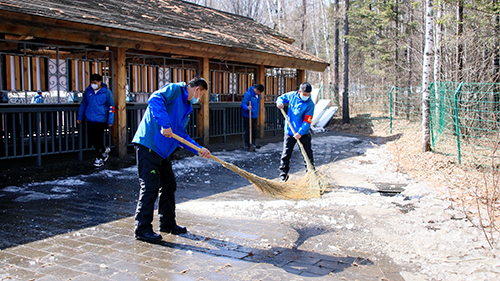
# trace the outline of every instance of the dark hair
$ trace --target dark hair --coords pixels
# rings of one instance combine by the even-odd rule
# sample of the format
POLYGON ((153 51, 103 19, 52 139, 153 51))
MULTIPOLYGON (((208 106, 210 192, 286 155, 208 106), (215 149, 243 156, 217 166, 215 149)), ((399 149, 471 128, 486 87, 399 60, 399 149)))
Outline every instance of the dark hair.
POLYGON ((190 81, 188 83, 189 86, 194 87, 200 86, 205 90, 209 89, 208 88, 208 85, 204 78, 199 77, 195 77, 190 81))
POLYGON ((255 89, 256 89, 260 92, 264 92, 264 86, 261 84, 257 84, 256 86, 255 84, 255 89))
POLYGON ((303 93, 304 92, 310 93, 312 90, 312 86, 309 84, 311 83, 305 82, 300 85, 300 89, 303 93))
POLYGON ((41 90, 37 90, 37 94, 42 94, 42 91, 41 90))
POLYGON ((102 76, 98 74, 94 73, 96 74, 91 74, 90 77, 90 81, 103 81, 102 76))

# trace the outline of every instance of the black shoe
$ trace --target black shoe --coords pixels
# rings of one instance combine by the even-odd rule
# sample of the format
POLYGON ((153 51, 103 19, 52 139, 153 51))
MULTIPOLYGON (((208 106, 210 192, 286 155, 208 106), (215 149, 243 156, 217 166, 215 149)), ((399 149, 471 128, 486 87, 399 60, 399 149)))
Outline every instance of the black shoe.
POLYGON ((289 175, 281 175, 280 178, 280 182, 287 182, 289 178, 289 175))
POLYGON ((254 147, 257 149, 260 149, 262 147, 259 145, 255 145, 254 143, 254 147))
POLYGON ((173 227, 160 227, 160 232, 163 232, 173 234, 175 235, 187 233, 187 231, 186 227, 178 226, 180 225, 176 225, 173 227))
POLYGON ((142 241, 153 243, 157 243, 161 241, 162 240, 162 236, 152 231, 148 232, 147 232, 139 234, 137 233, 135 234, 135 238, 142 241))

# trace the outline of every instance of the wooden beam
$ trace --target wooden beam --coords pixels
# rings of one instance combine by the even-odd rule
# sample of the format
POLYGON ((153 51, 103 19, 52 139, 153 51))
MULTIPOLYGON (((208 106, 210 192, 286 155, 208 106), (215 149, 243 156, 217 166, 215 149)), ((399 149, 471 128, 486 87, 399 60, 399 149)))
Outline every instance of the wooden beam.
MULTIPOLYGON (((209 119, 210 121, 209 114, 209 106, 210 84, 207 91, 207 93, 200 99, 201 106, 201 110, 200 110, 198 122, 199 126, 199 133, 202 138, 204 147, 209 144, 209 119)), ((210 75, 209 58, 204 57, 202 60, 201 71, 200 77, 204 78, 209 84, 210 80, 210 75)))
MULTIPOLYGON (((260 129, 259 132, 260 138, 264 138, 265 117, 265 98, 266 92, 262 93, 260 104, 260 108, 258 120, 258 125, 260 129)), ((266 89, 265 84, 265 69, 264 65, 259 65, 257 71, 257 83, 260 84, 264 85, 264 89, 266 89)))
POLYGON ((208 58, 239 62, 276 67, 301 68, 316 71, 324 71, 329 63, 296 58, 292 56, 279 55, 214 44, 205 43, 165 36, 99 26, 34 16, 3 11, 2 20, 0 24, 0 32, 18 35, 57 40, 63 39, 70 42, 105 46, 120 47, 133 50, 138 50, 208 58))
POLYGON ((112 129, 113 142, 117 148, 119 157, 124 157, 127 153, 127 142, 126 135, 127 131, 126 108, 126 71, 125 67, 126 63, 125 56, 125 49, 121 48, 111 48, 114 54, 113 59, 113 84, 115 107, 114 125, 112 129))

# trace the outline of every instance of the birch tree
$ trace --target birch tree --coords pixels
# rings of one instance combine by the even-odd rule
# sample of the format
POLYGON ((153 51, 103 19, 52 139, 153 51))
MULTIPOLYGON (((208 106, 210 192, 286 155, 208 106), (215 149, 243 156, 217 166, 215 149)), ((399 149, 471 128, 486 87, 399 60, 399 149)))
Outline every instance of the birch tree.
POLYGON ((430 63, 432 43, 432 23, 433 15, 432 17, 433 4, 432 0, 426 0, 425 27, 425 42, 423 58, 422 86, 422 134, 423 132, 422 148, 423 152, 430 151, 431 146, 430 139, 430 96, 429 91, 430 69, 430 63))

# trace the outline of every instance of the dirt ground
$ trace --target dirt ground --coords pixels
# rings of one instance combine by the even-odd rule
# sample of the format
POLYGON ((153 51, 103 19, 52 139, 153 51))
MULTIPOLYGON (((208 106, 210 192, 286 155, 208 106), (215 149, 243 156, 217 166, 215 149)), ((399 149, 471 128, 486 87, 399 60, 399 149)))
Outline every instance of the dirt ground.
POLYGON ((466 164, 459 165, 456 157, 433 152, 422 152, 422 131, 420 122, 411 122, 404 120, 394 120, 391 134, 389 119, 383 118, 371 118, 367 115, 357 115, 347 124, 342 124, 341 118, 335 118, 328 124, 328 130, 378 137, 384 140, 393 154, 399 168, 403 171, 420 180, 428 182, 438 190, 444 197, 460 206, 468 219, 475 225, 484 230, 484 234, 493 247, 500 238, 500 232, 497 227, 500 219, 496 213, 500 213, 500 207, 497 203, 498 199, 498 172, 484 171, 466 164))

